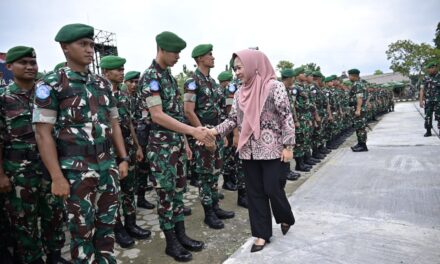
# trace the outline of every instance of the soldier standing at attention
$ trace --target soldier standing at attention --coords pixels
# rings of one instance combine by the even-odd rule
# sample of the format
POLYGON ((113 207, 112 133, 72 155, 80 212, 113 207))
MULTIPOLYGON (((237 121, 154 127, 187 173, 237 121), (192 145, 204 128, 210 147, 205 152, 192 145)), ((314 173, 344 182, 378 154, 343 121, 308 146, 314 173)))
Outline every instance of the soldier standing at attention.
POLYGON ((94 56, 94 27, 82 24, 71 24, 61 27, 54 40, 59 42, 67 61, 67 66, 45 76, 42 82, 37 85, 33 121, 36 126, 36 137, 42 159, 52 177, 52 194, 66 199, 71 240, 70 248, 73 263, 116 263, 114 251, 114 229, 116 214, 118 207, 119 179, 127 176, 129 157, 126 152, 118 119, 118 111, 109 80, 92 73, 87 69, 94 56), (115 160, 113 145, 119 158, 119 173, 115 160), (52 132, 55 127, 56 134, 52 137, 52 132))
MULTIPOLYGON (((299 117, 296 111, 296 101, 298 90, 294 87, 294 83, 295 71, 292 69, 283 69, 281 72, 281 78, 283 83, 286 88, 287 94, 289 101, 292 114, 294 120, 295 128, 298 129, 299 125, 299 117)), ((283 170, 285 174, 284 178, 292 181, 297 180, 300 176, 300 174, 291 170, 290 167, 290 162, 282 162, 283 170)), ((303 143, 304 138, 300 139, 296 138, 297 140, 294 149, 302 147, 300 142, 298 145, 298 141, 303 143)), ((298 136, 297 131, 299 130, 295 130, 295 136, 298 136)), ((282 185, 285 186, 285 180, 282 185)), ((297 168, 298 170, 298 165, 297 168)))
POLYGON ((35 79, 38 69, 34 48, 19 46, 9 50, 6 56, 7 67, 14 75, 14 82, 5 88, 0 98, 0 129, 1 133, 0 140, 0 191, 9 191, 6 197, 6 202, 5 206, 9 214, 16 243, 14 255, 18 263, 44 263, 42 259, 43 253, 43 247, 47 255, 46 259, 47 263, 69 263, 61 258, 61 250, 64 245, 65 237, 63 230, 63 212, 64 208, 62 200, 52 195, 50 189, 51 183, 40 159, 32 126, 32 119, 35 79), (41 237, 40 239, 38 228, 39 217, 41 221, 41 237))
MULTIPOLYGON (((185 90, 184 99, 184 106, 185 114, 191 125, 195 127, 205 126, 210 127, 216 126, 221 122, 222 112, 222 101, 224 97, 222 89, 209 74, 210 69, 214 67, 214 58, 212 54, 213 45, 209 44, 202 44, 195 47, 192 52, 192 58, 194 58, 197 64, 197 68, 191 78, 186 81, 184 85, 185 90)), ((221 219, 234 218, 234 212, 224 211, 219 207, 218 188, 218 179, 220 175, 223 163, 221 150, 223 147, 223 140, 218 136, 216 142, 217 148, 212 152, 208 148, 194 144, 195 172, 198 176, 200 185, 199 190, 200 199, 205 212, 205 217, 204 221, 210 228, 219 229, 223 228, 224 224, 221 219)))
POLYGON ((152 182, 157 194, 158 202, 157 208, 159 217, 160 228, 164 232, 166 240, 166 248, 165 253, 178 261, 188 261, 192 259, 192 255, 188 250, 198 251, 202 250, 204 243, 190 238, 186 235, 183 210, 183 195, 186 189, 185 167, 188 154, 190 159, 192 154, 185 135, 189 135, 206 144, 212 145, 215 138, 209 134, 207 129, 200 127, 193 127, 184 123, 185 118, 181 95, 176 80, 171 74, 170 68, 178 62, 180 51, 186 47, 186 42, 174 33, 166 31, 156 36, 157 50, 156 58, 142 76, 139 83, 143 107, 148 109, 152 123, 146 155, 149 162, 152 175, 152 182))
POLYGON ((124 141, 125 145, 126 151, 130 157, 128 172, 128 176, 120 180, 121 191, 120 194, 119 204, 123 212, 125 224, 125 229, 122 223, 120 211, 118 209, 115 228, 115 241, 123 248, 127 248, 135 244, 133 238, 142 239, 147 239, 152 233, 148 230, 143 229, 136 224, 136 203, 135 199, 136 181, 135 169, 136 161, 140 161, 144 158, 141 145, 139 145, 132 121, 133 118, 128 91, 122 91, 121 88, 124 77, 124 65, 127 59, 112 55, 101 58, 100 66, 103 71, 104 76, 111 82, 113 95, 116 101, 119 117, 119 123, 124 141))
POLYGON ((426 66, 426 68, 429 76, 425 76, 420 92, 419 100, 421 108, 425 108, 425 126, 426 132, 424 136, 427 137, 432 136, 431 130, 432 128, 432 114, 438 122, 438 126, 440 129, 440 75, 438 72, 438 62, 429 62, 426 66))
POLYGON ((368 151, 366 144, 367 137, 366 126, 367 125, 366 118, 366 101, 368 97, 368 92, 364 85, 359 76, 360 72, 358 69, 352 69, 348 71, 349 76, 349 80, 353 83, 350 93, 350 98, 351 104, 355 107, 354 109, 353 126, 356 132, 358 143, 357 145, 351 147, 353 152, 357 152, 368 151))

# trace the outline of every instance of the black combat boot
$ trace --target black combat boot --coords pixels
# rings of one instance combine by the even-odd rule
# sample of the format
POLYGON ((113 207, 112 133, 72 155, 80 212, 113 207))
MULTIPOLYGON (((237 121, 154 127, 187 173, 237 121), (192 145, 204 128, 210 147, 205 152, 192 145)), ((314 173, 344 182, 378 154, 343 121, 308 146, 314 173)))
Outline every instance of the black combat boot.
POLYGON ((229 219, 234 217, 235 215, 236 214, 232 211, 226 211, 220 208, 218 202, 216 203, 214 203, 212 208, 213 208, 215 215, 220 219, 229 219))
POLYGON ((145 190, 139 190, 137 193, 138 197, 137 202, 137 207, 141 208, 148 209, 150 210, 155 208, 155 205, 147 201, 145 197, 145 190))
POLYGON ((245 188, 241 189, 238 189, 237 201, 237 205, 245 208, 249 208, 248 207, 247 193, 245 188))
POLYGON ((136 215, 134 214, 130 215, 127 215, 123 218, 125 218, 125 229, 130 236, 137 239, 146 239, 150 237, 151 235, 151 231, 144 229, 136 225, 136 215))
POLYGON ((127 232, 120 221, 116 221, 116 224, 114 229, 115 237, 115 241, 123 248, 128 248, 134 245, 135 243, 135 241, 133 239, 127 232))
POLYGON ((223 193, 218 192, 218 199, 223 200, 225 198, 223 193))
POLYGON ((311 166, 315 165, 321 161, 317 159, 315 159, 313 158, 309 151, 308 150, 305 154, 304 159, 304 163, 311 166))
POLYGON ((183 214, 186 216, 188 216, 192 214, 192 211, 190 207, 188 207, 184 206, 183 209, 183 214))
POLYGON ((301 177, 300 173, 298 173, 294 171, 289 171, 286 177, 287 180, 294 181, 301 177))
POLYGON ((208 225, 211 228, 216 229, 220 229, 224 228, 224 223, 218 218, 213 209, 211 205, 203 205, 205 216, 204 223, 208 225))
POLYGON ((231 191, 235 191, 237 190, 237 186, 232 182, 232 177, 228 174, 223 174, 223 177, 224 181, 222 187, 223 189, 231 191))
POLYGON ((178 240, 174 231, 175 230, 168 230, 164 232, 166 240, 166 248, 165 253, 170 256, 174 258, 177 261, 182 262, 186 262, 192 260, 192 254, 182 246, 178 240))
POLYGON ((322 154, 326 155, 330 153, 332 151, 330 150, 324 146, 322 146, 318 148, 318 151, 322 154))
POLYGON ((180 221, 176 223, 174 229, 177 239, 185 249, 192 251, 200 251, 204 248, 204 243, 201 241, 199 241, 189 238, 186 234, 184 223, 184 221, 180 221))
POLYGON ((355 152, 363 152, 368 151, 368 149, 366 145, 366 143, 358 143, 358 145, 357 145, 353 147, 352 146, 352 151, 355 152))
POLYGON ((71 264, 71 262, 66 260, 67 259, 62 258, 61 253, 61 251, 52 251, 48 253, 46 259, 46 264, 71 264))
POLYGON ((13 257, 7 248, 5 247, 0 249, 0 258, 2 262, 2 263, 7 264, 14 264, 14 259, 13 257))
POLYGON ((432 136, 431 129, 427 129, 425 135, 424 133, 424 137, 428 137, 432 136))
POLYGON ((327 148, 331 150, 333 150, 337 149, 339 145, 336 140, 330 140, 332 141, 328 141, 326 145, 327 148))
POLYGON ((325 155, 324 155, 320 153, 319 153, 317 148, 316 148, 314 149, 313 150, 312 157, 316 159, 321 160, 325 158, 325 155))
POLYGON ((303 157, 295 157, 296 167, 295 165, 295 170, 299 171, 308 172, 310 171, 310 167, 306 167, 303 160, 303 157))

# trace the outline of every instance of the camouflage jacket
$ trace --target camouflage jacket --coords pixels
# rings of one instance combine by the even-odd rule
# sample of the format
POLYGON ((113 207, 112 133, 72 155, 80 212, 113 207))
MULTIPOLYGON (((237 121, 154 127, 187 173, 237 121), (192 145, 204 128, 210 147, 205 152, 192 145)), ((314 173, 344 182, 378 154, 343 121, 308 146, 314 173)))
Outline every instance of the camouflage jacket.
POLYGON ((355 81, 352 86, 350 92, 350 101, 355 108, 356 108, 357 102, 357 98, 362 98, 362 108, 361 110, 365 111, 366 109, 366 101, 368 97, 368 92, 364 84, 361 80, 357 80, 359 81, 355 81))
POLYGON ((117 108, 118 108, 119 122, 124 139, 126 137, 130 137, 130 123, 132 118, 131 105, 131 104, 128 93, 129 92, 121 90, 119 85, 117 92, 116 90, 112 92, 115 99, 117 108))
POLYGON ((195 103, 195 112, 199 119, 202 125, 218 125, 224 118, 224 111, 226 104, 225 97, 221 88, 211 76, 204 76, 202 72, 197 68, 192 77, 187 80, 184 85, 184 102, 191 102, 195 103))
POLYGON ((32 117, 33 105, 34 89, 28 91, 20 89, 15 83, 12 83, 0 91, 0 143, 3 147, 3 166, 6 173, 19 173, 25 171, 30 171, 41 170, 42 165, 39 157, 34 132, 32 126, 32 117))
POLYGON ((425 76, 423 83, 425 94, 425 99, 428 101, 440 101, 440 73, 438 73, 434 76, 425 76))
MULTIPOLYGON (((158 63, 154 59, 149 68, 145 70, 138 83, 140 91, 139 98, 141 101, 142 108, 148 110, 148 108, 161 105, 164 113, 180 122, 185 122, 185 119, 183 109, 183 102, 176 80, 171 74, 170 68, 162 69, 158 63)), ((183 138, 181 134, 160 126, 156 124, 152 123, 149 138, 149 143, 154 144, 182 144, 183 138)), ((152 122, 150 115, 147 117, 148 121, 152 122)))
POLYGON ((85 171, 90 170, 106 170, 115 166, 115 158, 113 148, 111 147, 112 119, 119 118, 116 101, 112 94, 111 85, 104 77, 90 73, 81 73, 72 71, 69 67, 63 67, 56 72, 46 75, 41 82, 37 84, 36 91, 33 118, 33 123, 44 123, 55 124, 55 135, 61 169, 68 169, 85 171))

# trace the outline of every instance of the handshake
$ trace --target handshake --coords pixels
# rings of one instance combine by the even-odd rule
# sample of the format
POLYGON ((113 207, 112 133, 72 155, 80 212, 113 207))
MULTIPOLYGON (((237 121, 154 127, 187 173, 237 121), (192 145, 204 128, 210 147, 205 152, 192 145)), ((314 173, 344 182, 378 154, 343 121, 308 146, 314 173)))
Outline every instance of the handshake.
POLYGON ((200 146, 205 146, 210 152, 214 152, 216 149, 216 145, 215 140, 218 133, 215 128, 200 127, 196 127, 193 132, 192 135, 196 140, 196 144, 200 146))

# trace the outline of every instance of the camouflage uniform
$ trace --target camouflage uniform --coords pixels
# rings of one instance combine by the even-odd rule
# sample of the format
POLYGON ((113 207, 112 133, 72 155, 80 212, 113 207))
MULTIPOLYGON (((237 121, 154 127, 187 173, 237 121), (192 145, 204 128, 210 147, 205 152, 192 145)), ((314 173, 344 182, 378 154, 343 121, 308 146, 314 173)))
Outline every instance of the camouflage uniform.
MULTIPOLYGON (((224 170, 223 173, 228 174, 232 177, 234 182, 239 190, 245 189, 244 172, 242 166, 242 160, 239 158, 237 150, 235 146, 233 146, 233 133, 230 133, 227 137, 229 145, 223 149, 225 149, 224 154, 224 162, 223 166, 224 170)), ((226 107, 228 108, 232 107, 234 95, 237 90, 237 83, 231 82, 229 86, 225 91, 224 95, 226 99, 226 107)))
MULTIPOLYGON (((186 177, 185 175, 187 158, 184 143, 184 135, 170 130, 153 123, 152 122, 148 143, 146 155, 151 169, 151 180, 157 193, 157 207, 159 218, 160 228, 164 231, 172 230, 177 222, 184 221, 183 206, 183 195, 186 190, 186 177)), ((172 75, 170 69, 162 69, 154 59, 152 64, 143 74, 139 81, 140 97, 144 109, 156 106, 161 104, 164 113, 181 122, 184 121, 183 103, 179 89, 176 81, 172 75)))
POLYGON ((295 135, 296 141, 294 151, 294 157, 304 157, 311 147, 311 143, 310 138, 312 130, 311 130, 313 118, 310 109, 311 107, 308 95, 304 88, 300 83, 296 82, 294 85, 293 89, 288 89, 288 95, 295 98, 295 104, 294 104, 296 115, 296 119, 298 119, 294 121, 299 123, 299 127, 295 131, 295 135))
POLYGON ((434 113, 434 119, 438 121, 437 124, 440 130, 440 73, 438 73, 434 76, 425 76, 423 83, 425 94, 425 129, 432 129, 432 117, 434 113))
MULTIPOLYGON (((185 90, 184 101, 195 103, 195 107, 194 111, 199 119, 202 126, 206 126, 211 127, 219 124, 224 114, 225 99, 221 87, 216 83, 214 79, 209 76, 205 76, 197 68, 192 77, 186 80, 184 87, 185 90)), ((212 205, 218 203, 218 181, 223 165, 223 140, 218 136, 216 142, 217 147, 214 153, 211 153, 206 147, 193 144, 195 167, 195 171, 199 179, 199 194, 202 205, 212 205)))
POLYGON ((72 260, 76 263, 116 263, 114 252, 114 229, 116 213, 118 208, 119 176, 115 161, 115 157, 111 142, 112 125, 110 120, 119 118, 116 103, 111 91, 111 84, 103 77, 89 73, 73 72, 69 67, 64 67, 53 73, 45 76, 42 82, 37 86, 33 122, 54 124, 56 133, 55 135, 59 162, 65 178, 70 182, 70 194, 66 201, 69 221, 69 229, 72 237, 70 245, 72 260))
POLYGON ((32 126, 32 117, 34 90, 28 91, 22 90, 14 83, 8 86, 0 96, 0 122, 1 140, 0 144, 4 149, 3 167, 12 184, 12 191, 5 195, 5 204, 11 223, 14 228, 13 233, 16 242, 15 253, 21 263, 29 263, 43 257, 43 246, 46 254, 62 250, 65 240, 63 229, 63 214, 64 208, 62 200, 51 194, 51 182, 47 173, 43 174, 44 168, 39 156, 32 126), (41 238, 38 230, 38 221, 39 217, 41 221, 41 238))
POLYGON ((317 85, 318 84, 312 84, 310 87, 311 100, 314 102, 315 106, 315 110, 319 115, 321 119, 321 124, 317 127, 315 127, 312 136, 312 148, 315 150, 319 148, 322 144, 324 127, 325 120, 324 101, 322 91, 317 85))
POLYGON ((367 138, 366 125, 367 127, 366 114, 366 101, 368 97, 368 92, 361 80, 358 80, 353 83, 350 93, 350 99, 351 103, 354 107, 352 114, 353 118, 353 127, 356 131, 358 143, 366 143, 367 138), (354 111, 356 111, 357 99, 362 97, 361 115, 358 117, 354 115, 354 111))
MULTIPOLYGON (((124 216, 135 215, 136 213, 135 190, 136 192, 136 178, 135 171, 136 151, 130 129, 130 125, 132 117, 131 107, 129 96, 127 91, 122 91, 121 88, 122 85, 119 85, 118 90, 113 92, 113 96, 114 96, 118 110, 119 118, 119 122, 127 154, 130 156, 131 161, 129 165, 128 172, 127 176, 120 181, 121 190, 120 195, 120 203, 122 210, 124 216)), ((119 222, 120 220, 120 215, 119 210, 117 216, 119 222)))

